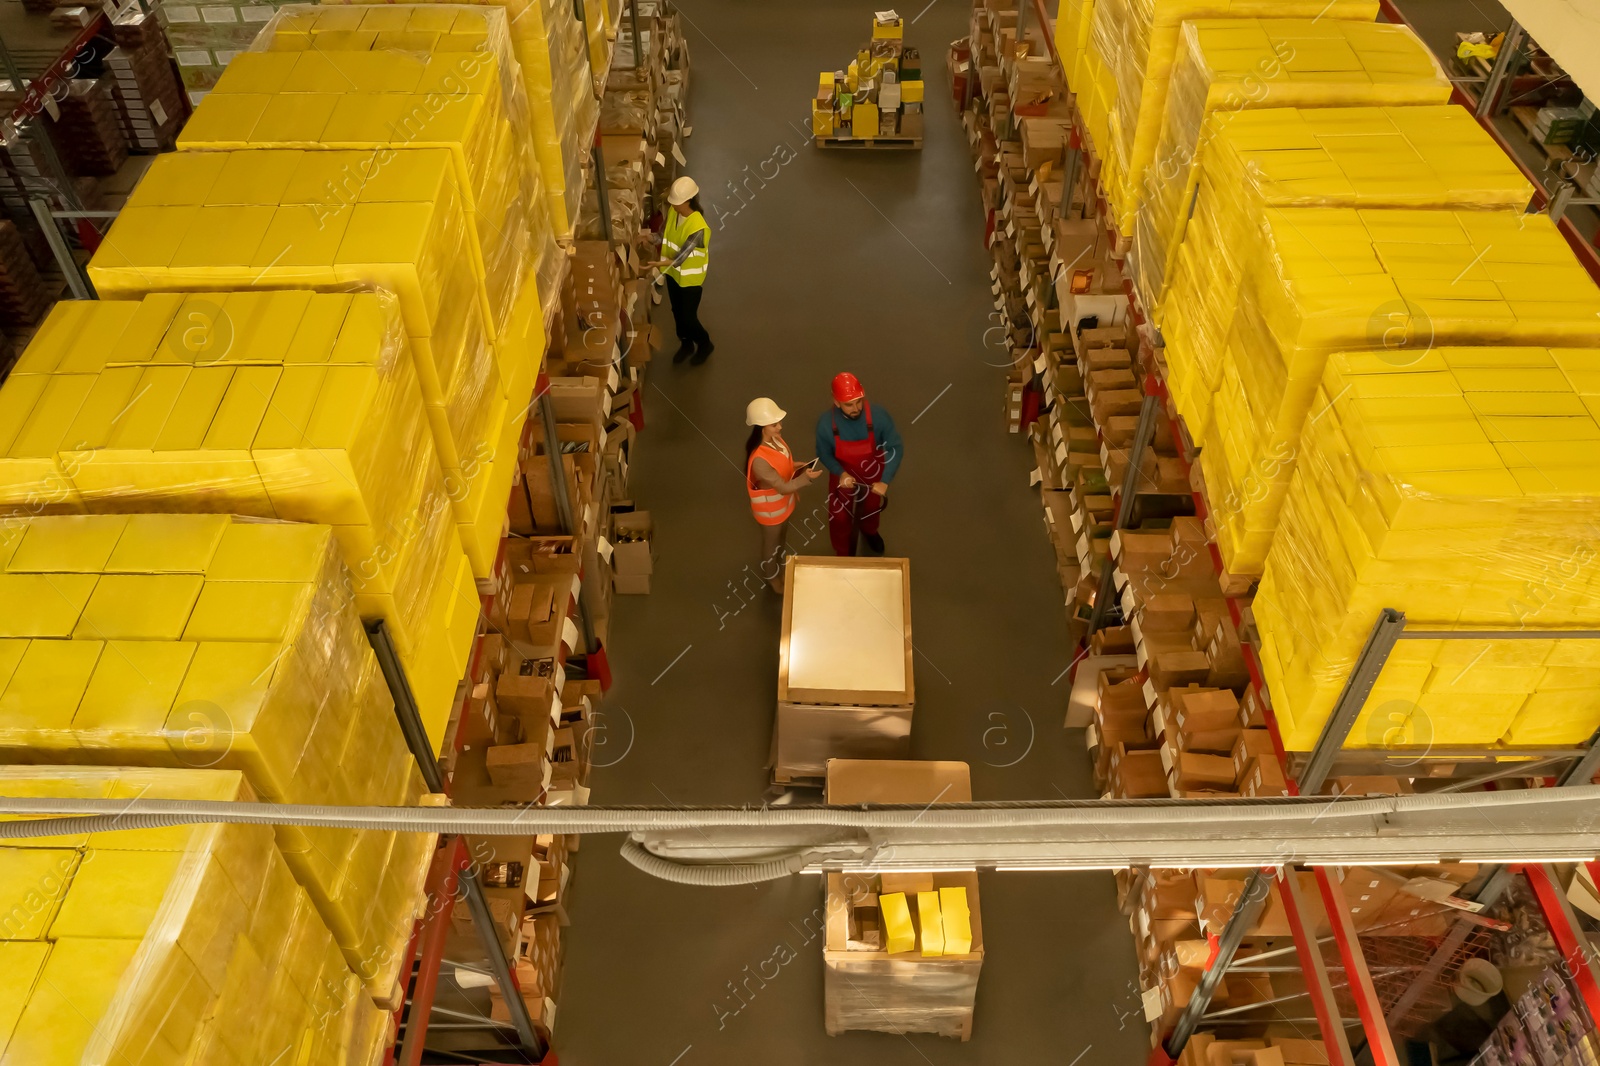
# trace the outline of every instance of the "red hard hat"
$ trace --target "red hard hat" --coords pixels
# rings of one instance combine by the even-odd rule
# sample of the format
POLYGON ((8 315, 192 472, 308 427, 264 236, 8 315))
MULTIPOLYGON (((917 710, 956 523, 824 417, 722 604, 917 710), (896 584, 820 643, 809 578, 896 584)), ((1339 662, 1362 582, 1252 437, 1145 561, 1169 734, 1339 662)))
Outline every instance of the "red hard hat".
POLYGON ((848 372, 843 372, 836 375, 832 380, 832 394, 835 401, 839 403, 846 403, 864 396, 864 390, 856 376, 848 372))

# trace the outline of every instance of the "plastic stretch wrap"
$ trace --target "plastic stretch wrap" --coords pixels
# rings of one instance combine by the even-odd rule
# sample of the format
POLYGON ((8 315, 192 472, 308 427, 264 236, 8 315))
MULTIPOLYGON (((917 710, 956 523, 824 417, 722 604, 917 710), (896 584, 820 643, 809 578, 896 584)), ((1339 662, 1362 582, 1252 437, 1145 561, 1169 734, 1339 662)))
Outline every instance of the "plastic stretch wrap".
MULTIPOLYGON (((1091 102, 1085 116, 1102 163, 1102 181, 1120 232, 1131 235, 1145 168, 1154 158, 1178 46, 1180 26, 1184 21, 1211 18, 1249 18, 1332 19, 1371 22, 1378 12, 1377 0, 1097 0, 1093 12, 1088 47, 1105 69, 1103 92, 1090 94, 1104 98, 1091 102)), ((1091 81, 1099 83, 1102 75, 1091 71, 1091 81)))
MULTIPOLYGON (((570 122, 575 110, 585 110, 581 101, 588 99, 587 113, 592 115, 595 107, 593 86, 577 80, 577 76, 588 78, 582 38, 569 4, 539 0, 468 0, 460 6, 476 9, 500 9, 504 12, 513 54, 519 66, 529 110, 532 134, 531 144, 543 177, 544 202, 553 234, 558 238, 568 236, 582 184, 569 184, 569 179, 582 176, 575 166, 580 157, 579 128, 570 122), (575 86, 583 89, 583 96, 575 92, 575 86)), ((354 6, 386 6, 382 0, 355 0, 354 6)))
POLYGON ((474 207, 485 276, 498 331, 515 294, 511 281, 520 282, 526 259, 542 281, 549 273, 548 261, 559 254, 549 216, 544 173, 534 148, 538 142, 528 91, 502 7, 431 4, 342 7, 298 4, 284 6, 263 30, 254 45, 254 51, 315 49, 321 51, 389 50, 447 57, 462 68, 462 84, 478 76, 479 56, 491 56, 500 86, 504 119, 491 158, 477 161, 474 207), (503 179, 520 167, 525 175, 520 184, 503 179))
MULTIPOLYGON (((196 295, 156 294, 137 301, 68 302, 57 306, 0 390, 0 424, 11 446, 0 462, 6 505, 14 516, 49 511, 123 511, 224 512, 332 524, 345 542, 373 555, 348 554, 357 594, 396 594, 403 585, 392 560, 405 549, 404 526, 439 475, 394 298, 373 293, 325 294, 289 290, 196 295), (77 406, 48 402, 71 387, 77 406), (54 499, 39 490, 55 486, 54 499)), ((403 615, 427 610, 427 603, 410 597, 397 603, 403 615)))
MULTIPOLYGON (((1265 211, 1261 233, 1265 241, 1238 249, 1252 258, 1245 266, 1232 326, 1217 356, 1210 415, 1203 418, 1201 461, 1223 563, 1234 574, 1260 574, 1296 458, 1300 438, 1327 355, 1336 350, 1381 349, 1393 365, 1403 367, 1432 345, 1600 344, 1600 293, 1547 216, 1441 210, 1286 208, 1265 211)), ((1179 411, 1189 418, 1191 392, 1179 401, 1179 411)))
MULTIPOLYGON (((643 210, 638 191, 632 187, 636 179, 634 172, 625 165, 607 169, 608 201, 614 238, 627 240, 643 226, 643 210)), ((595 241, 604 239, 598 207, 598 193, 590 189, 585 195, 577 233, 578 240, 595 241)))
MULTIPOLYGON (((333 531, 327 526, 238 520, 212 515, 46 516, 7 525, 0 551, 8 560, 0 581, 0 678, 0 753, 8 763, 88 763, 238 769, 263 799, 294 803, 409 803, 422 793, 421 780, 399 729, 385 683, 361 627, 333 531)), ((389 860, 396 843, 389 832, 279 828, 279 845, 356 971, 381 995, 388 994, 415 909, 414 897, 425 872, 409 844, 389 860)))
MULTIPOLYGON (((0 1041, 7 1060, 37 1066, 155 1066, 185 1062, 288 1062, 363 1065, 380 1063, 389 1037, 389 1018, 367 998, 305 891, 297 885, 267 826, 211 825, 33 839, 0 850, 0 891, 9 919, 0 931, 1 987, 0 1041)), ((243 800, 256 799, 239 773, 222 770, 79 769, 56 767, 0 767, 0 793, 23 796, 243 800)))
MULTIPOLYGON (((1410 629, 1600 629, 1600 568, 1595 549, 1600 499, 1600 350, 1439 347, 1399 367, 1386 353, 1335 354, 1328 359, 1254 609, 1262 640, 1262 663, 1286 746, 1303 751, 1312 744, 1382 607, 1404 610, 1410 629)), ((1351 746, 1454 744, 1572 745, 1584 743, 1600 725, 1600 640, 1462 640, 1398 642, 1351 735, 1351 746)))
POLYGON ((1167 347, 1171 382, 1197 437, 1203 436, 1211 413, 1208 397, 1219 373, 1214 357, 1226 340, 1240 287, 1242 266, 1261 245, 1259 220, 1268 208, 1294 206, 1363 207, 1481 207, 1521 210, 1532 192, 1523 174, 1468 113, 1452 105, 1410 107, 1242 111, 1231 115, 1209 142, 1199 175, 1193 214, 1173 255, 1170 285, 1157 313, 1167 347))
POLYGON ((1216 135, 1244 110, 1288 105, 1307 108, 1444 104, 1449 100, 1450 84, 1429 50, 1407 26, 1332 20, 1275 20, 1227 19, 1183 23, 1159 142, 1152 162, 1144 172, 1134 230, 1136 276, 1146 308, 1159 307, 1172 254, 1180 242, 1200 173, 1216 135))
MULTIPOLYGON (((397 292, 424 401, 439 408, 467 402, 489 405, 499 388, 481 378, 495 366, 483 322, 481 284, 469 258, 458 254, 468 235, 448 150, 417 149, 406 152, 406 166, 376 166, 381 152, 273 150, 182 152, 159 157, 135 190, 88 268, 102 296, 123 297, 163 290, 209 291, 290 286, 342 291, 364 284, 397 292), (328 203, 330 182, 340 201, 328 203)), ((483 440, 454 440, 437 419, 434 440, 449 479, 461 470, 451 460, 482 451, 483 440)))
MULTIPOLYGON (((323 294, 294 291, 154 296, 138 301, 63 302, 52 312, 0 391, 0 504, 13 520, 46 513, 161 511, 239 513, 332 525, 362 617, 386 619, 409 666, 448 638, 428 621, 444 608, 436 601, 463 559, 452 526, 456 521, 426 421, 394 298, 373 293, 323 294)), ((464 663, 467 646, 452 636, 448 654, 464 663)), ((426 709, 430 716, 448 712, 448 697, 426 709)))
POLYGON ((214 86, 231 59, 239 53, 250 48, 257 33, 279 6, 270 0, 155 0, 149 7, 157 16, 168 36, 184 87, 192 100, 199 98, 214 86))
MULTIPOLYGON (((354 203, 431 194, 442 179, 460 201, 482 293, 482 312, 496 333, 527 274, 527 164, 512 149, 494 53, 487 51, 442 52, 432 55, 398 51, 342 51, 322 49, 251 52, 237 58, 177 138, 181 150, 245 149, 373 150, 373 164, 354 203), (444 167, 442 154, 417 153, 422 149, 445 149, 454 163, 454 173, 437 175, 444 167)), ((272 45, 347 40, 347 30, 277 35, 272 45)), ((330 15, 360 15, 370 8, 331 8, 330 15)), ((309 21, 309 15, 290 13, 291 23, 309 21)), ((378 34, 356 34, 352 47, 378 34)))
POLYGON ((602 102, 600 112, 600 129, 605 134, 632 132, 642 132, 650 128, 654 110, 651 91, 644 89, 632 90, 608 90, 602 102))

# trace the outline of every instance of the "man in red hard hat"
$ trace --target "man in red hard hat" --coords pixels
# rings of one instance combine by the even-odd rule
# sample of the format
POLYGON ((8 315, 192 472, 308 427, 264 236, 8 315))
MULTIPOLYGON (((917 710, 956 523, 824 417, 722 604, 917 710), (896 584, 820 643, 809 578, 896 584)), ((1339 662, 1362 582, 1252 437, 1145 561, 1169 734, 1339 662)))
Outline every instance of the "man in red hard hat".
POLYGON ((845 371, 832 379, 833 406, 820 417, 816 432, 816 454, 829 472, 829 519, 831 543, 837 556, 855 555, 857 531, 873 553, 882 554, 885 545, 878 531, 880 515, 889 487, 903 458, 903 443, 887 410, 872 408, 857 377, 845 371))

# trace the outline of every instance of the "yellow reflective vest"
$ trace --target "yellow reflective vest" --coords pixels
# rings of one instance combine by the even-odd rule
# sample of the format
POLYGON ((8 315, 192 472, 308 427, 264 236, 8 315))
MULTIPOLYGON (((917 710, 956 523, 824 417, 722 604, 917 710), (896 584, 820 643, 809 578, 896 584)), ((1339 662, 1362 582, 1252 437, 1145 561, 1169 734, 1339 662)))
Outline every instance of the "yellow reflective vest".
POLYGON ((693 233, 702 232, 701 245, 692 251, 680 266, 664 268, 665 275, 683 286, 701 286, 704 282, 708 266, 709 227, 701 213, 695 211, 685 217, 669 205, 660 258, 670 262, 676 258, 683 245, 693 233))

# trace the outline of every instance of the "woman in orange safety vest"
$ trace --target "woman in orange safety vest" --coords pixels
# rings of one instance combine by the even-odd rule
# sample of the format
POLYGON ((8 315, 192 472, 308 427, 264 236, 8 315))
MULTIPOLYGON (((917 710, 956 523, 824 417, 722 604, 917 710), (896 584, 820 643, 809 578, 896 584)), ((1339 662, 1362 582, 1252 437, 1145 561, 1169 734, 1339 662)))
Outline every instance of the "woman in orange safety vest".
POLYGON ((796 505, 795 495, 823 473, 814 459, 810 464, 797 465, 790 449, 781 434, 784 413, 770 398, 762 397, 747 404, 746 423, 752 428, 746 444, 747 460, 746 485, 753 514, 761 528, 761 575, 773 590, 781 595, 787 527, 796 505))

